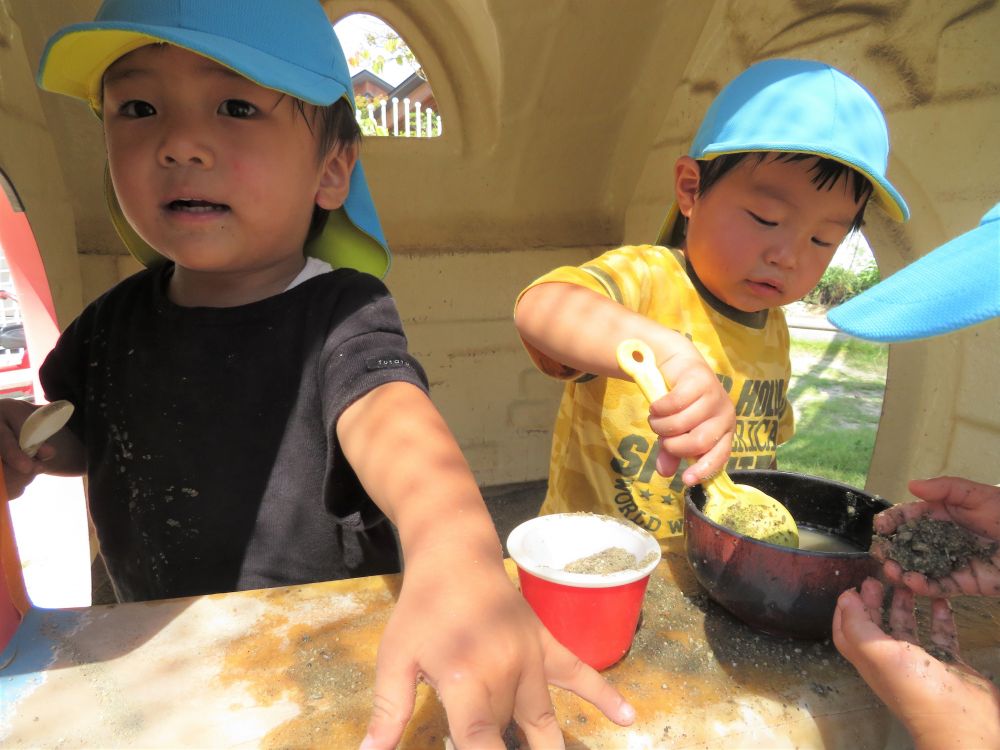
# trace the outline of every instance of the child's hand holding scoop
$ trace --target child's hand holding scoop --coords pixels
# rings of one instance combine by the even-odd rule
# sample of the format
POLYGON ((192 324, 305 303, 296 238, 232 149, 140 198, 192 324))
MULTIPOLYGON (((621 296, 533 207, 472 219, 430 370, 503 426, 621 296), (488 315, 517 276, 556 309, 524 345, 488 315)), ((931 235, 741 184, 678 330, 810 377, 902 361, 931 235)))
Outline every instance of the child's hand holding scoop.
POLYGON ((57 432, 64 427, 74 412, 74 406, 70 401, 60 400, 45 405, 35 410, 24 422, 20 432, 19 443, 21 450, 31 457, 35 456, 40 446, 57 432))

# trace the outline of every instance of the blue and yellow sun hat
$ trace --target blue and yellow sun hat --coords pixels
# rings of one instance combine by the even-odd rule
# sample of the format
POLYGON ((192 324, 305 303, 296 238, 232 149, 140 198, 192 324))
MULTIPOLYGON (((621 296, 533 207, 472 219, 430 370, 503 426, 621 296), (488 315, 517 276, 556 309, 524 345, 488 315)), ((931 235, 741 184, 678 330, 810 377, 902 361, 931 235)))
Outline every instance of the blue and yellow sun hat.
POLYGON ((1000 202, 983 217, 977 227, 949 241, 850 300, 828 312, 828 320, 839 329, 857 337, 882 342, 896 342, 928 337, 953 331, 1000 316, 1000 202))
MULTIPOLYGON (((103 73, 118 59, 141 46, 164 42, 183 48, 226 66, 258 84, 319 106, 327 106, 345 97, 354 109, 353 89, 345 56, 325 12, 315 0, 105 0, 94 21, 67 26, 50 38, 41 59, 37 80, 41 88, 86 100, 100 117, 103 73)), ((338 267, 352 267, 383 278, 388 271, 391 258, 360 160, 355 165, 346 202, 340 210, 332 211, 322 232, 308 243, 303 252, 338 267)), ((146 266, 163 258, 136 234, 125 218, 108 177, 105 188, 113 223, 130 252, 146 266)))
MULTIPOLYGON (((909 218, 909 210, 903 198, 886 177, 889 152, 888 130, 882 111, 873 96, 854 79, 825 63, 794 59, 772 59, 755 64, 728 83, 711 103, 687 154, 696 160, 709 160, 727 154, 749 152, 782 152, 811 154, 840 162, 864 175, 873 184, 875 201, 895 220, 904 221, 909 218)), ((657 244, 679 245, 679 211, 675 200, 657 236, 657 244)))

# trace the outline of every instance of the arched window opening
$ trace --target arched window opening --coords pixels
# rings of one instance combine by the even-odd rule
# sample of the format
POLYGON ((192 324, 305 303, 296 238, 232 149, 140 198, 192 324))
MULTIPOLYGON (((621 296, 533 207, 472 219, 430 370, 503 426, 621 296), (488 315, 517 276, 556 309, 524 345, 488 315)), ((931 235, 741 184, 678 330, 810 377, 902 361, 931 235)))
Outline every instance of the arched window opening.
POLYGON ((839 247, 817 286, 800 301, 786 306, 785 313, 790 335, 791 374, 787 400, 795 414, 795 437, 778 449, 778 465, 781 469, 840 481, 851 486, 864 487, 870 467, 884 399, 888 360, 888 345, 856 339, 837 331, 826 319, 827 310, 856 295, 879 280, 879 271, 872 251, 862 231, 850 232, 839 247))
POLYGON ((356 116, 364 136, 423 138, 442 136, 442 120, 432 88, 422 65, 402 36, 380 18, 367 14, 356 13, 346 16, 335 24, 334 28, 348 61, 357 109, 356 116))

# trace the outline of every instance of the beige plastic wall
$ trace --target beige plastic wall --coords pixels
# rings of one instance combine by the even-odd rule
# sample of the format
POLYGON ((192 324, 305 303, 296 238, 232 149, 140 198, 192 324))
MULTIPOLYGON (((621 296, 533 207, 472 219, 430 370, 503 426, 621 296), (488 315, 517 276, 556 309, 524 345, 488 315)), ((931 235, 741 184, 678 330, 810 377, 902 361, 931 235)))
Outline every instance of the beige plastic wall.
MULTIPOLYGON (((903 229, 871 211, 867 232, 884 273, 895 269, 973 224, 1000 196, 996 179, 1000 145, 994 134, 1000 114, 1000 12, 995 1, 942 3, 925 0, 848 3, 627 0, 361 0, 327 0, 331 21, 358 10, 382 16, 404 36, 428 71, 444 122, 445 136, 433 140, 369 139, 362 156, 395 258, 388 282, 397 298, 415 351, 427 366, 436 402, 455 431, 479 479, 486 486, 544 478, 559 387, 531 369, 511 325, 513 299, 527 282, 557 264, 580 262, 621 241, 651 241, 669 200, 669 168, 690 139, 712 95, 733 75, 753 60, 782 55, 822 58, 854 74, 876 94, 888 113, 895 152, 890 174, 909 201, 916 218, 903 229)), ((101 190, 102 146, 99 125, 82 104, 34 91, 31 77, 46 37, 63 24, 92 17, 97 0, 0 0, 4 45, 0 51, 0 164, 20 190, 50 273, 62 326, 86 303, 135 268, 107 221, 101 190)), ((994 482, 993 457, 1000 453, 1000 407, 986 387, 999 360, 1000 328, 993 323, 947 339, 892 348, 890 381, 870 482, 875 491, 900 498, 905 476, 950 471, 994 482)))

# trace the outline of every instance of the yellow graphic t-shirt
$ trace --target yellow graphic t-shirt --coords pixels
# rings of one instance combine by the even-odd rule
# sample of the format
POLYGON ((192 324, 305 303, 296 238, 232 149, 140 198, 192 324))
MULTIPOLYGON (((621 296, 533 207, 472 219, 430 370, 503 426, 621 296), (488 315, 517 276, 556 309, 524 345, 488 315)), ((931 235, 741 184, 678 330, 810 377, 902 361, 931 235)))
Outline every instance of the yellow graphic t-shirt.
MULTIPOLYGON (((789 337, 783 313, 778 308, 750 314, 732 309, 713 297, 687 269, 681 252, 649 245, 619 247, 579 267, 561 267, 539 278, 527 288, 552 281, 579 284, 690 338, 715 372, 736 406, 737 424, 729 470, 770 468, 778 445, 792 437, 794 416, 785 398, 790 374, 789 337)), ((626 518, 663 539, 683 533, 683 462, 675 477, 662 477, 654 471, 659 444, 648 424, 649 405, 634 382, 582 373, 552 360, 527 344, 528 353, 541 372, 567 381, 557 414, 550 461, 548 491, 540 513, 588 511, 626 518)))

